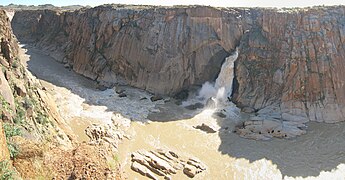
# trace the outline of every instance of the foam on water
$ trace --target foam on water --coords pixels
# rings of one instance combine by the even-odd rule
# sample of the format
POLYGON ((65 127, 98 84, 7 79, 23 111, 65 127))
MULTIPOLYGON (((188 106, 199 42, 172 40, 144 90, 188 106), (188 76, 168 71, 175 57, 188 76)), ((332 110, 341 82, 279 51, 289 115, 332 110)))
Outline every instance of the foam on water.
POLYGON ((190 99, 182 104, 185 106, 198 102, 201 102, 207 106, 210 99, 214 102, 214 105, 205 108, 212 109, 215 111, 220 111, 232 117, 238 117, 239 109, 229 100, 231 99, 232 87, 234 76, 234 63, 238 56, 238 49, 234 53, 225 59, 224 63, 222 65, 221 70, 215 82, 213 83, 209 82, 205 82, 202 86, 198 93, 196 98, 190 99))

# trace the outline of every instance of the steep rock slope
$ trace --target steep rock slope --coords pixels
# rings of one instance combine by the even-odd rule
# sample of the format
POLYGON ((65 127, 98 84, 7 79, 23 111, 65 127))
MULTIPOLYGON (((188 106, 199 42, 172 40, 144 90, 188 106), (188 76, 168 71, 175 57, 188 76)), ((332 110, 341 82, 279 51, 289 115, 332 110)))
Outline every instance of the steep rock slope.
POLYGON ((43 11, 20 11, 15 14, 12 24, 16 33, 20 39, 54 51, 62 62, 71 64, 76 72, 105 83, 125 82, 130 85, 161 94, 172 94, 184 89, 215 79, 225 58, 239 45, 239 55, 235 67, 236 76, 232 100, 240 107, 249 107, 259 111, 259 114, 272 114, 271 118, 301 123, 309 121, 335 122, 344 120, 344 84, 343 80, 344 56, 344 6, 278 10, 274 9, 239 9, 233 8, 219 9, 208 7, 162 7, 114 6, 108 5, 73 12, 43 11))
POLYGON ((0 179, 96 179, 121 179, 117 173, 117 162, 113 161, 114 149, 105 144, 99 145, 90 145, 86 142, 82 143, 77 142, 74 134, 59 113, 56 105, 53 99, 37 79, 26 69, 22 63, 23 53, 19 48, 17 41, 12 32, 9 19, 6 15, 5 11, 0 10, 0 38, 9 39, 11 52, 11 57, 13 57, 13 63, 9 65, 8 60, 4 58, 2 53, 0 53, 0 179))
POLYGON ((281 119, 302 122, 310 121, 329 122, 344 121, 345 103, 344 99, 345 91, 344 83, 345 53, 344 49, 345 33, 345 7, 319 7, 321 8, 303 9, 297 11, 281 12, 272 10, 260 12, 257 18, 255 25, 242 38, 240 50, 241 52, 237 61, 237 65, 236 74, 239 86, 234 98, 239 104, 259 109, 272 105, 277 107, 276 111, 281 111, 281 119))
POLYGON ((215 79, 225 57, 238 45, 243 32, 243 25, 239 18, 243 11, 231 10, 222 11, 211 7, 188 7, 174 8, 152 7, 137 7, 127 8, 107 6, 101 6, 96 8, 71 12, 59 12, 46 10, 42 11, 20 11, 16 13, 12 23, 16 34, 23 41, 36 42, 38 46, 54 49, 58 48, 64 55, 64 61, 72 65, 75 71, 88 77, 107 83, 123 82, 123 80, 130 85, 160 94, 172 94, 192 85, 200 85, 206 81, 211 81, 215 79))

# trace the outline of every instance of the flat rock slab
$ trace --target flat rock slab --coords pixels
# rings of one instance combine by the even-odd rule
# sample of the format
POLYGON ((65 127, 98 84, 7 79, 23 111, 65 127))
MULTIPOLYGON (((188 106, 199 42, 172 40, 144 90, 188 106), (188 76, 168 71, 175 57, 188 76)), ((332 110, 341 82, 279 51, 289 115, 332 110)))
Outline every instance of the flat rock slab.
POLYGON ((131 168, 132 170, 152 179, 162 179, 156 177, 164 177, 164 179, 171 179, 171 177, 179 171, 182 170, 184 174, 190 178, 194 177, 198 174, 206 170, 208 168, 201 161, 196 158, 188 158, 185 160, 175 153, 169 150, 158 149, 151 151, 143 150, 139 150, 131 154, 132 159, 132 163, 131 168))
POLYGON ((261 140, 267 140, 273 138, 273 137, 278 138, 289 138, 298 136, 306 133, 304 124, 292 124, 288 122, 284 121, 274 120, 246 120, 248 121, 244 121, 241 125, 236 128, 235 133, 239 134, 242 137, 250 139, 261 140))

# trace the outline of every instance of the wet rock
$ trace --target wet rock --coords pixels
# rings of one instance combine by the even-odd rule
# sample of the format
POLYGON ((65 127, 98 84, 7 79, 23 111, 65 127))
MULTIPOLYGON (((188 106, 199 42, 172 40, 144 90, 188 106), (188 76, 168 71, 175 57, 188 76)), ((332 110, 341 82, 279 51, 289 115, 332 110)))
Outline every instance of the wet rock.
POLYGON ((206 105, 204 105, 208 108, 209 108, 213 109, 216 108, 216 102, 214 98, 212 97, 211 97, 206 101, 206 105))
POLYGON ((159 180, 158 179, 154 174, 153 172, 149 170, 146 166, 142 165, 141 164, 137 162, 133 162, 131 166, 131 168, 132 170, 137 172, 143 175, 144 176, 148 177, 155 180, 159 180))
POLYGON ((188 98, 189 94, 188 90, 183 90, 179 92, 174 95, 173 98, 175 98, 175 99, 184 101, 185 100, 188 98))
POLYGON ((121 94, 125 92, 125 90, 124 89, 116 88, 116 91, 114 91, 118 94, 121 94))
POLYGON ((192 104, 185 107, 186 109, 191 110, 201 109, 205 107, 204 106, 203 104, 198 102, 199 103, 192 104))
POLYGON ((126 97, 128 96, 124 93, 121 93, 118 95, 121 99, 122 97, 126 97))
POLYGON ((197 174, 197 170, 196 167, 189 165, 185 165, 184 170, 183 168, 183 173, 185 173, 188 177, 192 178, 197 174))
POLYGON ((206 170, 206 165, 204 164, 198 159, 194 157, 193 158, 189 158, 187 162, 187 164, 194 166, 199 169, 202 170, 206 170))
POLYGON ((222 118, 226 118, 226 115, 222 112, 215 112, 214 115, 216 115, 218 117, 222 118))
POLYGON ((289 138, 298 136, 306 133, 305 129, 300 128, 299 129, 297 124, 292 124, 277 120, 246 120, 248 121, 244 121, 242 125, 238 126, 235 131, 238 134, 242 137, 250 139, 261 140, 267 140, 273 137, 278 138, 289 138))
POLYGON ((183 173, 187 175, 188 177, 193 178, 194 178, 194 177, 197 173, 197 168, 194 166, 189 165, 185 165, 184 170, 183 168, 183 173))
POLYGON ((216 133, 217 131, 211 127, 203 123, 202 125, 199 125, 193 128, 201 130, 207 133, 216 133))
POLYGON ((65 65, 64 63, 64 67, 68 69, 72 68, 71 67, 70 64, 66 63, 65 65))
POLYGON ((103 85, 99 84, 98 84, 96 88, 97 90, 104 91, 108 89, 109 88, 103 85))
POLYGON ((245 107, 241 109, 241 112, 248 113, 254 113, 255 111, 255 109, 250 107, 245 107))
POLYGON ((164 99, 162 98, 164 97, 157 95, 152 96, 150 99, 153 103, 154 102, 160 100, 164 99))

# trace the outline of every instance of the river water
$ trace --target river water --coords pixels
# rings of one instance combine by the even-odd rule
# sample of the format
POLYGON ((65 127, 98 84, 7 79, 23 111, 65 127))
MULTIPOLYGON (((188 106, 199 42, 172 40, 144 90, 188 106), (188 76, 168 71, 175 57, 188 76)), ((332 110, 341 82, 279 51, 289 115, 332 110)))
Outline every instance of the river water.
MULTIPOLYGON (((102 91, 96 89, 97 83, 74 73, 55 61, 50 57, 32 48, 28 48, 24 58, 29 69, 42 83, 53 97, 62 116, 78 136, 80 141, 88 139, 83 132, 84 128, 91 123, 110 123, 113 114, 119 114, 120 118, 132 119, 131 127, 127 130, 131 138, 123 141, 119 148, 118 158, 129 179, 146 179, 140 175, 130 170, 130 153, 140 149, 152 150, 156 148, 168 148, 181 155, 198 158, 208 167, 206 171, 197 175, 194 179, 290 179, 294 178, 321 179, 345 179, 345 127, 344 123, 332 124, 308 123, 308 134, 292 139, 274 139, 267 141, 257 141, 241 138, 232 132, 236 124, 247 117, 238 113, 238 117, 222 118, 213 115, 214 110, 210 109, 195 111, 187 110, 180 106, 175 105, 172 101, 166 103, 162 100, 155 102, 149 101, 150 95, 144 91, 128 87, 124 87, 127 97, 119 98, 114 89, 102 91), (218 130, 216 133, 207 133, 192 127, 204 123, 218 130), (146 117, 154 117, 154 119, 161 119, 165 122, 150 122, 146 117)), ((178 174, 172 179, 188 179, 184 175, 178 174)))

